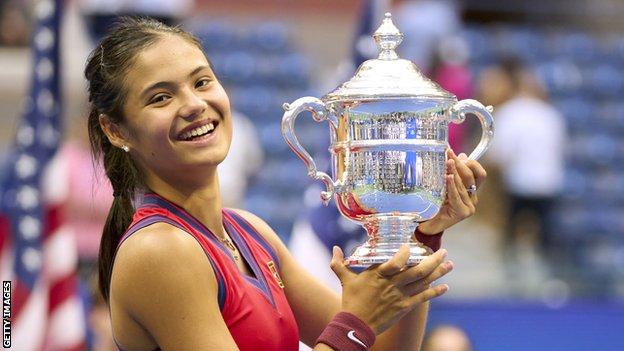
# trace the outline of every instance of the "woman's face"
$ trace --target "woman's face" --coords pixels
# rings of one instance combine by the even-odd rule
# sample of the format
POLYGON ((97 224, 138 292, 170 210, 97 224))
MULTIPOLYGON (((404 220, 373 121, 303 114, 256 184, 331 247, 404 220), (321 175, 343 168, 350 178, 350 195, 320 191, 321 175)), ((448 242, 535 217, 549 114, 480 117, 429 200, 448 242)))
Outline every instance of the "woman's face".
POLYGON ((125 78, 127 97, 123 109, 125 120, 122 125, 128 131, 127 140, 133 156, 148 178, 154 174, 164 178, 177 178, 197 174, 198 167, 208 167, 213 168, 225 158, 230 145, 232 133, 232 122, 229 100, 227 95, 211 69, 205 56, 195 45, 176 35, 165 34, 157 42, 141 52, 125 78))

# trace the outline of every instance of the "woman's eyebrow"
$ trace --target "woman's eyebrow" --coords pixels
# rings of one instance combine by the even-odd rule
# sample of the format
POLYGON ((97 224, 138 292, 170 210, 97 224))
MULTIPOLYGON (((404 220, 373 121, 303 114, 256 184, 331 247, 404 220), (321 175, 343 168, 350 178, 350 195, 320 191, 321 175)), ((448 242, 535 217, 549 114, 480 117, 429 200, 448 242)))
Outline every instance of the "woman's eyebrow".
POLYGON ((211 67, 207 65, 201 65, 194 69, 189 75, 189 77, 191 77, 203 70, 205 69, 209 69, 211 67))
MULTIPOLYGON (((167 81, 162 81, 153 84, 148 87, 140 94, 140 98, 142 99, 146 98, 146 95, 151 91, 155 89, 161 88, 170 89, 174 89, 176 85, 175 83, 167 81)), ((207 65, 202 65, 197 67, 194 70, 189 73, 188 77, 191 77, 195 75, 201 71, 205 69, 209 69, 211 67, 207 65)))
POLYGON ((148 87, 148 88, 144 89, 142 93, 140 94, 140 98, 142 99, 146 98, 149 92, 155 89, 163 88, 172 90, 175 89, 176 85, 175 83, 167 81, 162 81, 153 84, 148 87))

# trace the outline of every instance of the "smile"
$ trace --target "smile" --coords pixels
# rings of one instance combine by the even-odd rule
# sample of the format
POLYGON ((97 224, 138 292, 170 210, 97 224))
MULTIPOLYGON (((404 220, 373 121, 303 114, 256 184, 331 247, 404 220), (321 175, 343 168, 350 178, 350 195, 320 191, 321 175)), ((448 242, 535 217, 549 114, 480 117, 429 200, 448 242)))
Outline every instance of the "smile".
POLYGON ((212 121, 211 122, 195 127, 190 126, 191 129, 188 127, 183 130, 178 136, 179 139, 185 141, 190 141, 198 139, 211 134, 215 129, 218 124, 212 121))

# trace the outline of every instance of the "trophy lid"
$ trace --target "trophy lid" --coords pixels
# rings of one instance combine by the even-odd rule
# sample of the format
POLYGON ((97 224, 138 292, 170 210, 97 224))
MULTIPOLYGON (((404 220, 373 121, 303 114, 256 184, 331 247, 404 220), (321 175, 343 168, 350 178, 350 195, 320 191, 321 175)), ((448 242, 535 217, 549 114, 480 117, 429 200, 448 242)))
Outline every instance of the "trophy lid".
POLYGON ((456 97, 425 76, 412 61, 399 58, 394 49, 403 41, 403 35, 394 24, 390 13, 386 13, 382 23, 373 36, 380 50, 378 58, 365 61, 358 69, 355 75, 348 81, 341 85, 332 92, 325 95, 321 100, 328 101, 374 99, 388 97, 416 97, 442 99, 456 99, 456 97))

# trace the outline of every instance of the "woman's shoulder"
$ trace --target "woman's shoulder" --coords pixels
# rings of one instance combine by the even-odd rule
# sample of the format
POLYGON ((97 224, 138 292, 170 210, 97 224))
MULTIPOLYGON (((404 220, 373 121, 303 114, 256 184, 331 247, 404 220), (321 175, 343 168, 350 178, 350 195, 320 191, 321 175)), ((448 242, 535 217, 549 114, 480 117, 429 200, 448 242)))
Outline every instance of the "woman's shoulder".
POLYGON ((197 241, 188 233, 170 224, 158 222, 138 230, 126 239, 120 247, 116 255, 111 280, 111 295, 115 295, 122 300, 133 301, 144 298, 148 298, 164 284, 183 284, 185 279, 196 279, 200 277, 214 277, 214 272, 203 250, 197 241))
MULTIPOLYGON (((212 325, 219 322, 218 286, 214 271, 200 245, 186 232, 166 223, 155 223, 136 232, 122 244, 115 260, 111 282, 110 301, 113 325, 118 333, 130 326, 139 324, 136 329, 148 330, 151 335, 171 336, 171 331, 178 327, 187 332, 198 325, 212 325)), ((176 331, 174 337, 183 331, 176 331)))
POLYGON ((134 257, 140 257, 143 259, 150 257, 166 258, 168 256, 172 256, 179 251, 186 251, 192 248, 195 241, 192 236, 181 229, 175 226, 165 222, 155 222, 137 230, 133 233, 120 245, 115 261, 121 260, 123 261, 128 260, 132 261, 134 257))

